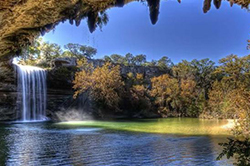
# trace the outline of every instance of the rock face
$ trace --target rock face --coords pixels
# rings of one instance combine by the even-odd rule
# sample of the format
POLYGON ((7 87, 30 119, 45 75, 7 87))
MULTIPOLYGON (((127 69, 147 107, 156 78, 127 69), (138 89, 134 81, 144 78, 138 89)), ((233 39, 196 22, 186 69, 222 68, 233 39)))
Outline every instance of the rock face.
POLYGON ((0 121, 2 121, 15 120, 17 117, 17 106, 16 108, 17 95, 16 88, 17 90, 16 83, 16 75, 15 68, 11 63, 10 61, 6 61, 4 62, 0 62, 0 121))
MULTIPOLYGON (((99 110, 94 110, 91 104, 92 102, 87 93, 83 94, 79 97, 77 99, 73 99, 74 92, 72 88, 73 84, 72 83, 76 71, 77 71, 75 58, 60 58, 55 60, 54 61, 54 68, 48 71, 47 78, 47 85, 48 89, 47 100, 47 116, 53 120, 59 121, 64 120, 82 120, 93 116, 97 116, 99 110)), ((20 114, 18 111, 20 110, 19 105, 17 102, 18 93, 17 90, 17 79, 16 68, 11 61, 6 61, 4 62, 0 62, 0 121, 10 121, 17 120, 20 114)), ((156 67, 130 66, 121 66, 121 73, 123 77, 126 77, 129 72, 132 72, 133 74, 140 73, 144 75, 148 79, 152 77, 160 75, 165 73, 169 73, 171 71, 163 71, 156 67)), ((100 66, 106 63, 102 60, 89 60, 89 62, 93 63, 94 67, 100 66)))
MULTIPOLYGON (((48 106, 47 111, 49 116, 54 120, 82 120, 91 117, 95 117, 99 116, 99 110, 94 109, 94 108, 88 94, 83 94, 79 97, 77 99, 73 99, 74 92, 72 88, 73 86, 72 82, 74 79, 74 75, 77 70, 76 65, 76 58, 58 58, 53 61, 54 68, 48 72, 48 106), (68 65, 72 63, 72 66, 68 65)), ((170 73, 170 70, 162 70, 158 67, 131 66, 121 66, 121 74, 123 78, 126 78, 128 73, 132 73, 134 74, 139 73, 144 75, 147 80, 155 76, 158 76, 162 74, 170 73)), ((88 59, 88 62, 92 63, 94 67, 102 66, 106 61, 98 59, 96 60, 88 59)))
POLYGON ((54 59, 52 62, 52 66, 53 68, 57 68, 63 66, 68 67, 72 66, 76 66, 77 65, 76 62, 77 62, 76 58, 56 58, 58 59, 54 59))

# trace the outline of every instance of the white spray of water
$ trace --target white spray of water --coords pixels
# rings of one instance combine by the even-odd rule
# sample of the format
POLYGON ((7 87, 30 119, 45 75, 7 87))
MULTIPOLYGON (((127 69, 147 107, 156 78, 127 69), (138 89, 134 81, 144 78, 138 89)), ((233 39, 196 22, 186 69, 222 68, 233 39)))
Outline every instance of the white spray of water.
POLYGON ((56 113, 56 117, 61 121, 80 121, 93 120, 92 116, 89 115, 80 111, 75 109, 70 109, 72 110, 61 110, 61 111, 56 113))
POLYGON ((46 120, 46 112, 47 94, 46 75, 46 71, 40 68, 31 66, 27 66, 19 65, 16 59, 14 59, 13 62, 17 67, 18 77, 18 86, 19 96, 21 107, 21 121, 39 121, 46 120))

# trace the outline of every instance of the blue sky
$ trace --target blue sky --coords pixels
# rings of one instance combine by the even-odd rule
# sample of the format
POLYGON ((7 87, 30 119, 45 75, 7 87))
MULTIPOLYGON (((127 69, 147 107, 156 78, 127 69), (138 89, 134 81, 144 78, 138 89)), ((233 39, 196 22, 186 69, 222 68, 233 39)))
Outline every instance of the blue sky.
POLYGON ((108 24, 101 31, 98 28, 94 33, 90 33, 87 27, 86 21, 82 21, 82 24, 78 27, 71 25, 67 22, 59 24, 55 30, 45 35, 43 38, 46 41, 58 43, 62 46, 68 43, 78 43, 84 45, 88 45, 97 48, 98 52, 95 58, 101 58, 105 55, 110 55, 115 53, 123 55, 129 52, 135 55, 139 54, 143 54, 147 55, 148 60, 154 59, 158 59, 163 56, 168 56, 175 64, 183 59, 189 60, 196 59, 209 58, 217 62, 221 58, 231 54, 235 54, 242 56, 249 54, 250 51, 246 49, 248 39, 250 39, 250 13, 236 5, 231 8, 228 2, 223 1, 221 8, 218 11, 213 5, 209 12, 204 14, 202 10, 203 1, 191 0, 185 0, 180 4, 173 0, 161 2, 159 19, 156 25, 152 25, 149 19, 148 5, 136 2, 130 3, 122 8, 113 8, 108 10, 109 20, 108 24))

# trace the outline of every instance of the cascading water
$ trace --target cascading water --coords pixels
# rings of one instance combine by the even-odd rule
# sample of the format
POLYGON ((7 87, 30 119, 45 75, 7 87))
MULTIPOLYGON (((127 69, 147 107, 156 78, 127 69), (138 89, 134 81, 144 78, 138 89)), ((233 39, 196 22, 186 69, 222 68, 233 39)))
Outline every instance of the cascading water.
POLYGON ((47 96, 46 75, 46 71, 40 68, 31 66, 24 66, 20 65, 15 62, 13 63, 17 66, 18 80, 18 87, 19 95, 18 97, 21 109, 21 121, 41 121, 46 120, 46 108, 47 96))

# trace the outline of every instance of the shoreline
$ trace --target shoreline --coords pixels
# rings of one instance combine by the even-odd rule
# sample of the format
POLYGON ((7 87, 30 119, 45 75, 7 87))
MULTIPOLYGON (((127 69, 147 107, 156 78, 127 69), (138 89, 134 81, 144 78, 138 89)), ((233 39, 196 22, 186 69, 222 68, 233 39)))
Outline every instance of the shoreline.
POLYGON ((229 129, 233 129, 235 126, 235 120, 233 119, 225 119, 229 122, 228 123, 222 126, 221 127, 221 128, 229 130, 229 129))

